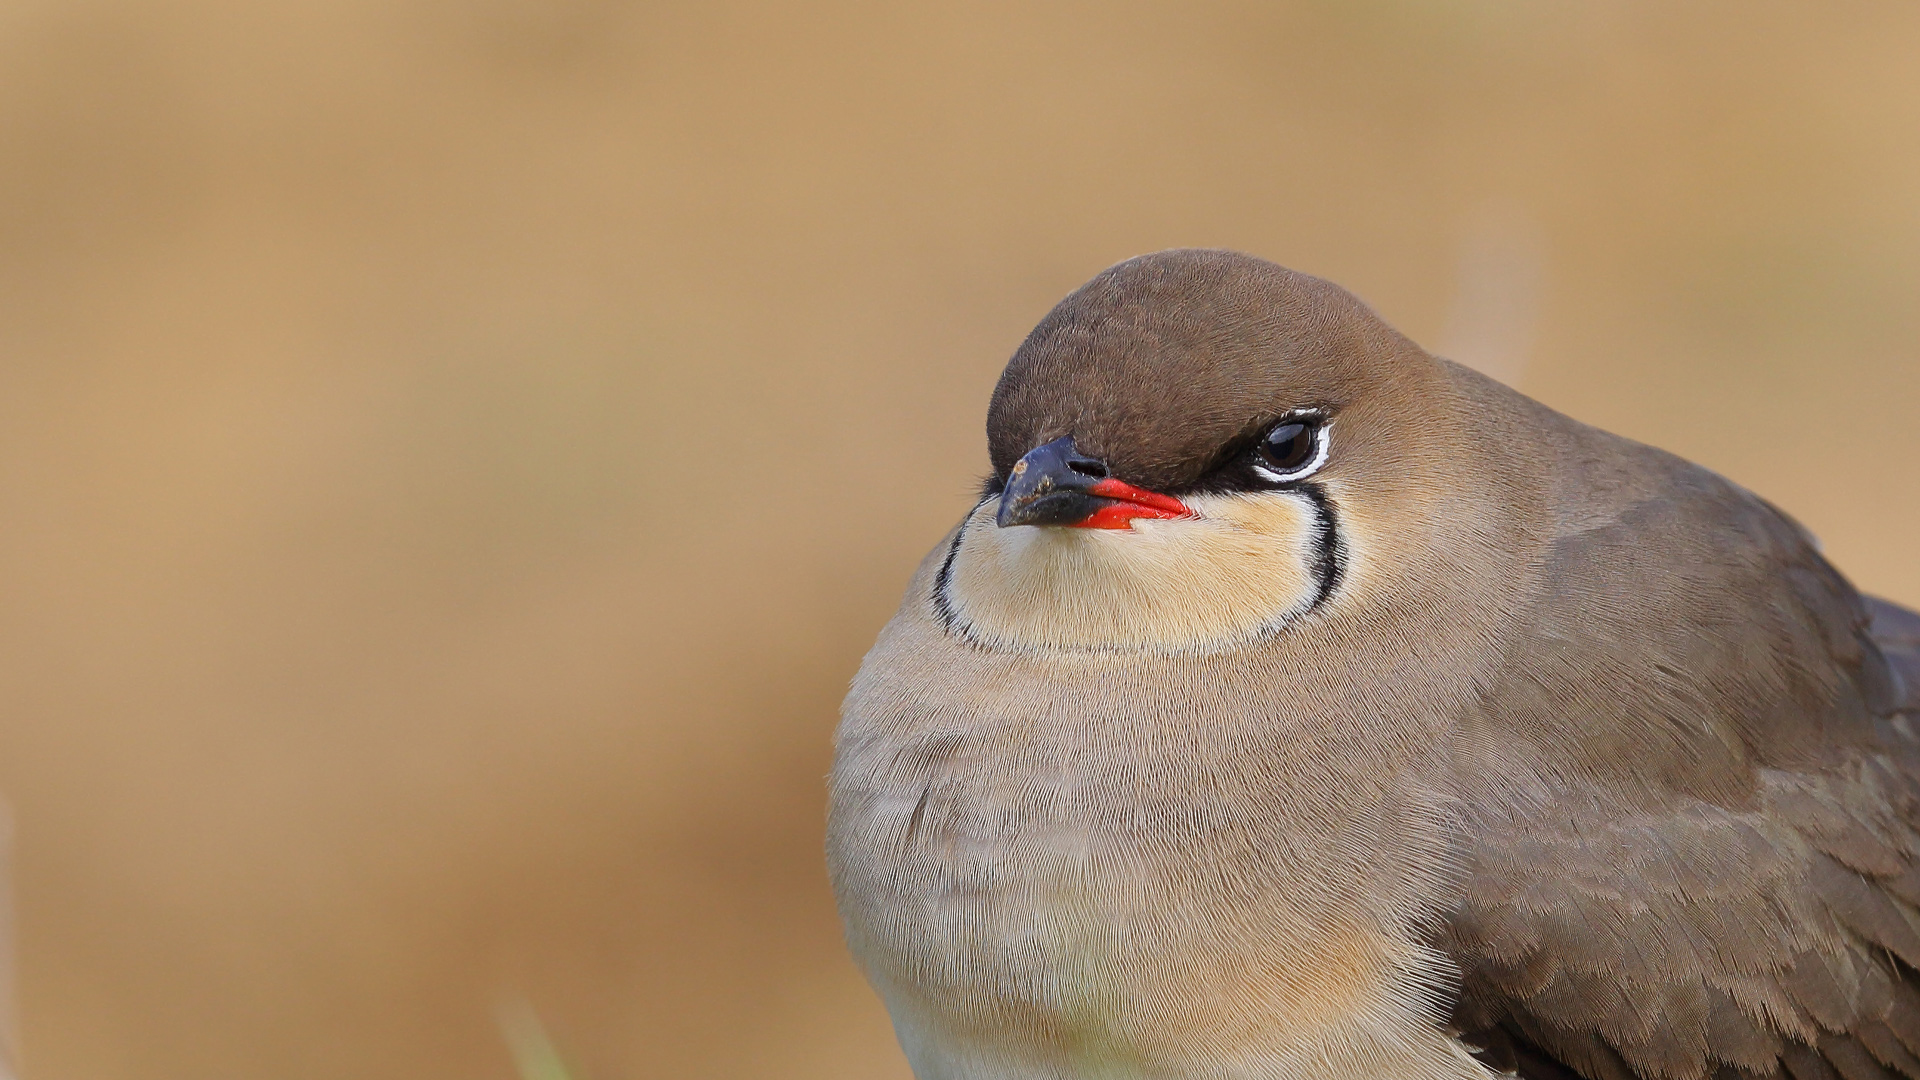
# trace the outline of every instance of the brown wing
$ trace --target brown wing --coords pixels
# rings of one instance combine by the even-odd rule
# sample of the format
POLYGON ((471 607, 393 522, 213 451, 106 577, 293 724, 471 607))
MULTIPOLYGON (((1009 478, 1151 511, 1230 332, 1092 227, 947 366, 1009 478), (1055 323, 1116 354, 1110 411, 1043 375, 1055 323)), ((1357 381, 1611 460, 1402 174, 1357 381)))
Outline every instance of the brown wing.
POLYGON ((1700 472, 1668 462, 1658 483, 1635 477, 1612 511, 1567 528, 1545 571, 1549 590, 1466 741, 1466 891, 1442 938, 1463 979, 1453 1023, 1490 1065, 1535 1080, 1633 1080, 1791 1076, 1796 1080, 1920 1078, 1920 742, 1920 615, 1859 597, 1772 508, 1700 472))

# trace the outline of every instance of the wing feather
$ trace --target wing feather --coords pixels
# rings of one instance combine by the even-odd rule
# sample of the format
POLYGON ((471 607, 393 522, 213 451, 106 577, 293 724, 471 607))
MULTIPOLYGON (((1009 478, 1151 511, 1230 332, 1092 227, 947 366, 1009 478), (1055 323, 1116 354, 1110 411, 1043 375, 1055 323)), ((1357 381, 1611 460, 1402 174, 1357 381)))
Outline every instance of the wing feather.
POLYGON ((1708 474, 1675 463, 1608 516, 1591 511, 1557 543, 1546 573, 1549 591, 1465 741, 1471 776, 1464 789, 1468 883, 1440 941, 1463 975, 1453 1023, 1488 1062, 1530 1080, 1920 1080, 1920 707, 1920 614, 1857 595, 1781 514, 1708 474), (1619 691, 1596 700, 1597 685, 1619 691))

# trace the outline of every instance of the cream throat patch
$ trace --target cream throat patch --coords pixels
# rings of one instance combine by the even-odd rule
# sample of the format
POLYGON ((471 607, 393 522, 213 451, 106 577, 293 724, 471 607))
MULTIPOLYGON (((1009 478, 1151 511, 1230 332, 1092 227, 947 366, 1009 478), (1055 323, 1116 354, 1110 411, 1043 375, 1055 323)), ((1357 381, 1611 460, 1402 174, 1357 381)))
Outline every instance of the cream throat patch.
POLYGON ((1140 520, 1120 530, 1024 526, 1000 529, 994 521, 999 499, 991 496, 975 507, 955 537, 935 583, 934 607, 950 631, 988 648, 1018 650, 1143 650, 1209 653, 1275 630, 1324 602, 1340 585, 1350 553, 1333 501, 1321 485, 1305 484, 1289 489, 1256 493, 1191 495, 1184 500, 1198 516, 1171 520, 1140 520))

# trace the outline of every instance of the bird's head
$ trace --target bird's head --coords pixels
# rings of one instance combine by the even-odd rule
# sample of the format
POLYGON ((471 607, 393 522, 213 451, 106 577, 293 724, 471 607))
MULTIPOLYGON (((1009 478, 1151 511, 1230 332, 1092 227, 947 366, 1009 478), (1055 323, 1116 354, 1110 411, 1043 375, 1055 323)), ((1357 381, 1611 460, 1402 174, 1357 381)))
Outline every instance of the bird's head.
POLYGON ((1179 249, 1136 258, 1109 269, 1072 294, 1042 320, 1011 359, 993 395, 987 424, 993 477, 947 552, 935 585, 934 603, 951 631, 993 648, 1209 651, 1284 630, 1377 585, 1381 572, 1410 572, 1437 519, 1459 516, 1446 501, 1466 484, 1475 447, 1447 370, 1337 286, 1242 254, 1179 249))

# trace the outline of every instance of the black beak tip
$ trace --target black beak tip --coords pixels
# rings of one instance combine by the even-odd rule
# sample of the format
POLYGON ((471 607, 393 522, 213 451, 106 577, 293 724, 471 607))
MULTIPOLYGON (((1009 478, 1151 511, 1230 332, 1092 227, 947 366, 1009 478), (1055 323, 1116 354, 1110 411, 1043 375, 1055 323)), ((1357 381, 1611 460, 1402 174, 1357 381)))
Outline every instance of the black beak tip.
POLYGON ((1022 525, 1073 525, 1085 520, 1098 509, 1102 502, 1090 493, 1091 487, 1108 474, 1104 463, 1078 452, 1070 435, 1033 449, 1013 465, 1003 490, 995 522, 1000 528, 1022 525))
POLYGON ((1097 498, 1076 492, 1056 491, 1051 493, 1017 501, 1004 497, 996 517, 996 525, 1002 528, 1027 525, 1076 525, 1090 518, 1102 503, 1097 498))

